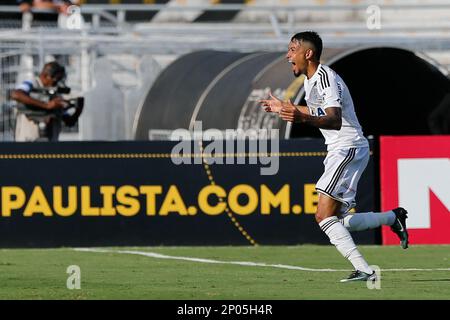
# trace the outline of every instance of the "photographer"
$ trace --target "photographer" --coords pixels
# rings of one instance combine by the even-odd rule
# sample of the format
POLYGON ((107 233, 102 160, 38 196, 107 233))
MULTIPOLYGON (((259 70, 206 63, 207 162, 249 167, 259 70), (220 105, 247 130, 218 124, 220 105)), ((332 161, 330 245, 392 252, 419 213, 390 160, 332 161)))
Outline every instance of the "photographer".
POLYGON ((63 121, 69 126, 73 126, 77 120, 82 111, 82 98, 67 101, 62 98, 61 93, 69 93, 70 89, 63 84, 66 75, 65 68, 56 62, 51 62, 46 64, 38 77, 31 81, 24 81, 17 89, 12 91, 11 98, 18 102, 17 111, 15 137, 15 141, 57 141, 60 133, 63 121))

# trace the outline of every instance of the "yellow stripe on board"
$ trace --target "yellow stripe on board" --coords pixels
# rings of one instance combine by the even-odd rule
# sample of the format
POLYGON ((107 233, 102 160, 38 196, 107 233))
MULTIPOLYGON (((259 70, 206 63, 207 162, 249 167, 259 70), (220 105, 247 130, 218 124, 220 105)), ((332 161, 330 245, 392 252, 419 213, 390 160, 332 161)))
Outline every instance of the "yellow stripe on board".
POLYGON ((49 153, 45 154, 0 154, 0 159, 124 159, 122 158, 131 159, 154 158, 208 158, 251 157, 321 157, 326 156, 327 152, 280 152, 276 153, 223 153, 209 154, 195 153, 181 154, 159 153, 82 153, 72 154, 68 153, 60 154, 53 154, 49 153))

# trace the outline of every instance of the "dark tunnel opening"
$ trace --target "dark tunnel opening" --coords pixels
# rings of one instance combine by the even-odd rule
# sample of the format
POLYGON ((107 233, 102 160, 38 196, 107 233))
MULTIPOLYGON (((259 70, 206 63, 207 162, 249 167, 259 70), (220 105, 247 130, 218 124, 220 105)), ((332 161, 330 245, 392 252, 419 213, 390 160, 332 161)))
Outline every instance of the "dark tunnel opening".
MULTIPOLYGON (((331 63, 325 62, 343 78, 351 93, 358 118, 362 126, 365 135, 377 137, 381 135, 414 135, 431 134, 428 122, 429 117, 442 100, 446 94, 450 92, 450 80, 436 67, 410 51, 396 48, 370 48, 356 51, 331 63)), ((290 138, 309 137, 321 137, 319 130, 311 127, 295 124, 292 128, 290 138)), ((300 104, 305 104, 303 97, 300 104)))

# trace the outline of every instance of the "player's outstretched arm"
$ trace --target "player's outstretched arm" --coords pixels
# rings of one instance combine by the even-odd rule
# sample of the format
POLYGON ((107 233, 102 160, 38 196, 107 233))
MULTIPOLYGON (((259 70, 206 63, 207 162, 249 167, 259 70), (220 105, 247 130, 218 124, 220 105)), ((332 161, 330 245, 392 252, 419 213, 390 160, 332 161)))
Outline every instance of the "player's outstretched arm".
POLYGON ((259 102, 262 106, 266 112, 280 113, 282 108, 288 105, 294 106, 295 107, 301 112, 309 115, 309 111, 308 107, 304 106, 295 106, 290 100, 286 101, 283 101, 274 96, 271 92, 269 95, 269 99, 261 100, 259 102))
POLYGON ((268 112, 279 113, 281 110, 283 106, 283 101, 274 96, 270 91, 269 96, 269 98, 267 99, 259 100, 259 102, 266 112, 268 112))
POLYGON ((325 109, 326 115, 319 117, 315 117, 304 113, 293 105, 284 105, 280 112, 280 117, 284 120, 291 122, 305 123, 321 129, 336 130, 340 130, 342 124, 341 107, 329 107, 325 109))

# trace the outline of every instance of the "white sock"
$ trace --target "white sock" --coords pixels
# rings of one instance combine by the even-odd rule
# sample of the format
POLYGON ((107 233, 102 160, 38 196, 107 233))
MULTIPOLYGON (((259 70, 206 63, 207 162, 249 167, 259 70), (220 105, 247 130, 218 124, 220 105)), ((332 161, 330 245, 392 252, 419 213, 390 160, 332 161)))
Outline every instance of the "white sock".
POLYGON ((319 224, 320 227, 330 239, 331 243, 336 246, 337 250, 346 258, 351 262, 355 269, 371 274, 373 271, 368 265, 367 263, 356 247, 356 246, 348 230, 341 224, 336 216, 332 216, 321 221, 319 224))
POLYGON ((395 221, 396 217, 394 211, 390 211, 382 213, 378 212, 359 213, 342 215, 339 219, 346 229, 350 231, 362 231, 376 228, 382 225, 386 225, 391 226, 395 221))

